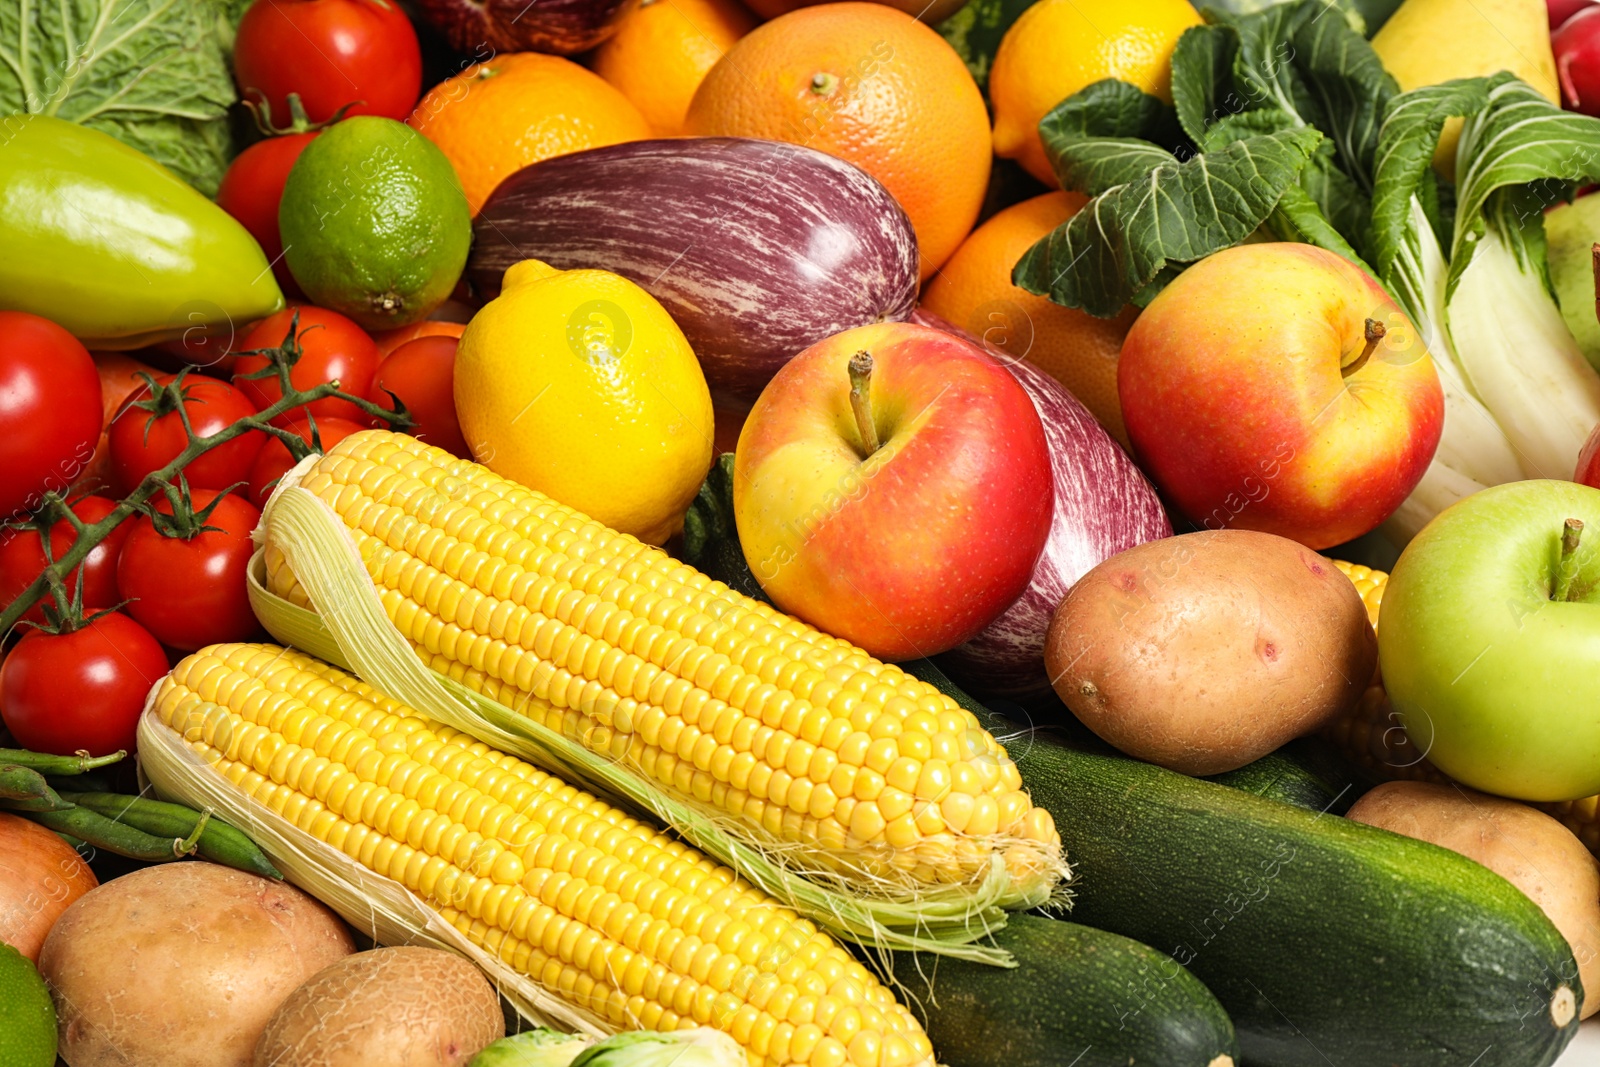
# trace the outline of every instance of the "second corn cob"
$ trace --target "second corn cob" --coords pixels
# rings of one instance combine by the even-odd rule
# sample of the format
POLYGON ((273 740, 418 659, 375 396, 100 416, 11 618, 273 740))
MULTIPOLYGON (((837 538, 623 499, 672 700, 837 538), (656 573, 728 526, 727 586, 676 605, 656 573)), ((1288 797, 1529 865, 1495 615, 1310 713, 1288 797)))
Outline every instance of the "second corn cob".
POLYGON ((263 645, 224 645, 190 655, 158 686, 150 715, 206 760, 209 770, 312 837, 343 852, 376 874, 403 884, 476 944, 608 1029, 718 1027, 746 1047, 753 1065, 794 1063, 825 1067, 921 1067, 932 1064, 931 1048, 918 1023, 881 983, 823 932, 699 854, 560 780, 415 714, 345 673, 294 651, 263 645))

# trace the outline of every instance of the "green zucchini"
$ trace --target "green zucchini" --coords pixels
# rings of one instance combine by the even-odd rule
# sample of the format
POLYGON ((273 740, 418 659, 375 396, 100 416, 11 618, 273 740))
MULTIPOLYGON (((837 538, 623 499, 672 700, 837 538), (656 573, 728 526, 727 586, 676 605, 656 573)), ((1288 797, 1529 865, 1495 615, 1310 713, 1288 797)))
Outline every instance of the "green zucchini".
POLYGON ((1070 747, 1039 728, 1024 731, 973 701, 923 660, 902 666, 952 694, 1004 740, 1034 801, 1051 812, 1077 872, 1072 920, 1124 935, 1171 954, 1213 992, 1234 1020, 1245 1062, 1253 1067, 1549 1067, 1573 1037, 1583 993, 1570 947, 1536 905, 1502 878, 1463 856, 1424 842, 1189 777, 1128 758, 1070 747))
POLYGON ((1017 968, 998 968, 951 958, 903 953, 894 956, 894 976, 923 1022, 943 1067, 1039 1067, 1056 1064, 1078 1067, 1233 1067, 1238 1058, 1237 1040, 1227 1013, 1203 984, 1170 957, 1128 938, 1074 923, 1031 915, 1013 915, 993 939, 1017 958, 1017 968))
POLYGON ((1262 797, 1277 800, 1314 811, 1343 815, 1365 790, 1364 779, 1349 767, 1332 743, 1318 737, 1295 739, 1276 751, 1236 770, 1210 776, 1205 779, 1262 797))

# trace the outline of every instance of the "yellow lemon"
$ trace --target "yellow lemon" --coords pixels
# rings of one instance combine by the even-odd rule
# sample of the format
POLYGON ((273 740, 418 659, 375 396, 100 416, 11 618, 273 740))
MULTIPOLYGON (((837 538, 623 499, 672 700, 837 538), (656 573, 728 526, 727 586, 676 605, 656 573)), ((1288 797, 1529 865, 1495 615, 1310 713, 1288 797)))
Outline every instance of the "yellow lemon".
POLYGON ((997 156, 1015 159, 1032 174, 1052 187, 1059 186, 1043 149, 1037 128, 1040 119, 1065 98, 1104 78, 1118 78, 1170 103, 1170 59, 1182 31, 1203 22, 1188 0, 1040 0, 1027 9, 1007 31, 995 55, 988 85, 994 116, 993 141, 997 156))
POLYGON ((502 292, 471 320, 461 338, 454 371, 454 396, 462 429, 476 459, 499 474, 541 492, 613 528, 655 545, 663 542, 677 530, 711 463, 714 417, 709 390, 692 349, 672 317, 644 289, 615 274, 597 270, 557 270, 537 260, 525 260, 506 271, 502 292))

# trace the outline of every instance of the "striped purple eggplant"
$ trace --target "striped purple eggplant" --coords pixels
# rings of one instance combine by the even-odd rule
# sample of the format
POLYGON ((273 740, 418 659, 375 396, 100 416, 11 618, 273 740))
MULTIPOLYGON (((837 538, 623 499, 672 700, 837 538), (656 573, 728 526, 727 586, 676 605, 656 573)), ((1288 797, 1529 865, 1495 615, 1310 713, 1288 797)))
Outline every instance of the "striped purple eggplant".
POLYGON ((616 272, 640 284, 666 306, 696 351, 713 392, 751 401, 784 363, 816 341, 857 325, 907 319, 916 301, 919 258, 913 230, 902 208, 877 181, 849 163, 798 145, 742 138, 683 138, 631 142, 553 158, 522 169, 500 184, 477 217, 467 275, 477 294, 486 298, 498 291, 501 275, 513 263, 532 256, 560 269, 595 268, 616 272))
MULTIPOLYGON (((1044 643, 1052 615, 1078 578, 1108 557, 1140 543, 1173 535, 1170 522, 1148 480, 1094 417, 1064 386, 1029 362, 1012 358, 991 347, 986 349, 1005 363, 1033 400, 1045 429, 1054 478, 1055 508, 1051 530, 1026 592, 975 637, 940 657, 952 673, 984 695, 1019 696, 1042 691, 1050 687, 1044 664, 1044 643)), ((937 316, 919 309, 911 320, 961 335, 983 347, 981 342, 937 316)))
POLYGON ((503 52, 532 51, 568 55, 586 51, 612 35, 620 19, 637 6, 637 0, 433 0, 417 0, 422 17, 445 37, 453 48, 481 60, 503 52))

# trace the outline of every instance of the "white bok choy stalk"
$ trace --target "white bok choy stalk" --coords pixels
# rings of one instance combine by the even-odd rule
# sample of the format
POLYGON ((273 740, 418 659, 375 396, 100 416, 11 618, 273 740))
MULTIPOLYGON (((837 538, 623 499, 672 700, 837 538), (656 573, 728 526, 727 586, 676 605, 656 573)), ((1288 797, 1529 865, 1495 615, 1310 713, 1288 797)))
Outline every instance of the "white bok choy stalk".
POLYGON ((1444 431, 1434 462, 1414 492, 1383 528, 1401 546, 1442 509, 1480 488, 1528 477, 1569 477, 1584 439, 1600 418, 1600 377, 1587 367, 1546 285, 1541 205, 1555 194, 1555 185, 1600 176, 1600 121, 1563 112, 1508 73, 1484 79, 1463 79, 1406 93, 1394 99, 1385 115, 1375 167, 1371 238, 1378 275, 1413 319, 1438 370, 1446 401, 1444 431), (1457 157, 1461 179, 1448 262, 1434 233, 1440 195, 1428 164, 1444 123, 1450 116, 1468 116, 1457 157))

